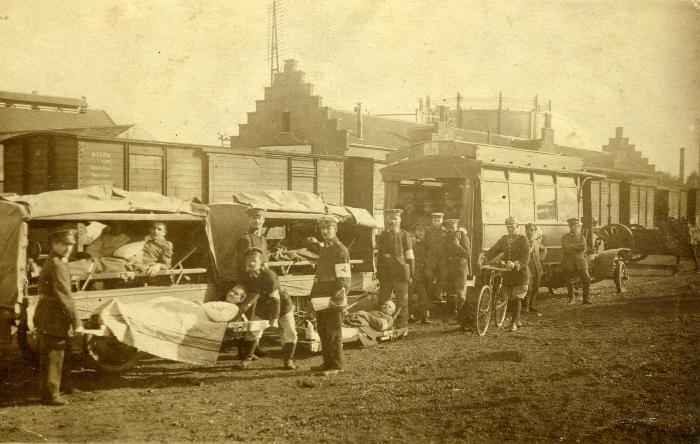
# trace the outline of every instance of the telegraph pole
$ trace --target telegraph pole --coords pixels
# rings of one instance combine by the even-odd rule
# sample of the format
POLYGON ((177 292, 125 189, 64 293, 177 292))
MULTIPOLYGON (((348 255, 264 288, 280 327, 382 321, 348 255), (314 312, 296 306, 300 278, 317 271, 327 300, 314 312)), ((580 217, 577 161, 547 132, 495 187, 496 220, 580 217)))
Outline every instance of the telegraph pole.
POLYGON ((274 75, 279 72, 279 63, 278 40, 277 10, 277 0, 272 0, 270 8, 270 24, 269 39, 270 45, 269 49, 270 71, 271 81, 270 85, 272 86, 274 82, 274 75))

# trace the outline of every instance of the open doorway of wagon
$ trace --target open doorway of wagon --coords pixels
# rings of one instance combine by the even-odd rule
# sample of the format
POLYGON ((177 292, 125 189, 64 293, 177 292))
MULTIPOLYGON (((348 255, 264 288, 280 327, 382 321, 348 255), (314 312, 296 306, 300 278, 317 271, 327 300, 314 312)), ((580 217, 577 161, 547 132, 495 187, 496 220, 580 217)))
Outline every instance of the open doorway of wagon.
POLYGON ((431 213, 438 212, 444 213, 444 219, 454 218, 461 219, 464 212, 465 198, 464 200, 465 186, 464 179, 422 179, 418 180, 401 180, 395 188, 394 196, 387 196, 387 208, 399 208, 403 210, 402 219, 402 228, 410 230, 416 223, 420 223, 427 227, 431 224, 431 213))

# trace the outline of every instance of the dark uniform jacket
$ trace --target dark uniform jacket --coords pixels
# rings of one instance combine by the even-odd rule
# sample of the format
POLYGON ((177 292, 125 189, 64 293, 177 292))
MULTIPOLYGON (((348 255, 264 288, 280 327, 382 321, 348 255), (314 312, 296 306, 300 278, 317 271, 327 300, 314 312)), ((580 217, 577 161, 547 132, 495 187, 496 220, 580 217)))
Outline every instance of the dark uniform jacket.
POLYGON ((325 241, 320 250, 319 259, 316 266, 316 270, 314 282, 311 292, 311 296, 328 297, 334 295, 343 288, 349 293, 351 283, 350 270, 350 257, 347 249, 337 237, 329 241, 325 241), (346 270, 346 273, 337 273, 341 269, 346 270))
POLYGON ((485 254, 487 260, 491 260, 499 254, 503 254, 501 260, 505 262, 510 261, 515 263, 515 269, 503 273, 503 285, 508 287, 523 286, 527 286, 530 279, 528 265, 530 253, 530 247, 527 238, 523 235, 517 234, 513 235, 508 234, 501 237, 485 254))
POLYGON ((564 270, 569 271, 588 270, 588 264, 585 256, 586 244, 586 239, 582 233, 575 235, 569 232, 563 235, 561 239, 561 244, 563 253, 562 258, 562 266, 564 270))
POLYGON ((261 235, 257 235, 251 230, 240 238, 237 242, 236 247, 236 254, 238 266, 238 271, 241 276, 246 273, 245 255, 248 250, 253 247, 258 248, 263 251, 263 262, 266 263, 269 257, 269 253, 267 243, 267 239, 261 235))
POLYGON ((444 257, 444 247, 446 236, 446 231, 441 228, 437 229, 432 226, 428 226, 426 229, 426 235, 425 239, 426 247, 426 265, 432 269, 436 267, 444 257))
POLYGON ((413 236, 411 238, 414 255, 414 274, 415 278, 421 280, 424 278, 424 274, 427 261, 427 245, 425 240, 421 240, 413 236))
POLYGON ((249 272, 246 272, 241 282, 250 297, 258 293, 260 297, 255 305, 253 310, 254 314, 260 318, 268 320, 279 319, 280 316, 289 312, 292 308, 291 300, 287 293, 280 290, 279 280, 274 272, 268 269, 263 269, 257 277, 252 276, 249 272), (275 297, 271 296, 277 290, 279 296, 275 297))
POLYGON ((538 276, 542 276, 543 272, 542 260, 546 257, 547 252, 547 248, 541 244, 540 239, 528 239, 530 247, 530 257, 528 266, 532 275, 538 276))
POLYGON ((449 232, 446 234, 445 245, 445 256, 448 262, 448 267, 455 268, 459 268, 466 271, 469 275, 469 262, 471 246, 467 233, 464 229, 459 229, 454 232, 449 232))
POLYGON ((40 298, 34 314, 33 322, 38 332, 47 335, 64 338, 71 336, 71 332, 82 324, 72 296, 70 276, 67 264, 62 261, 60 256, 52 253, 46 260, 42 268, 38 282, 40 294, 40 298))
POLYGON ((381 281, 404 282, 408 282, 411 277, 410 265, 407 260, 406 253, 413 250, 410 234, 403 229, 398 232, 388 231, 383 231, 377 239, 378 252, 377 269, 377 278, 381 281))

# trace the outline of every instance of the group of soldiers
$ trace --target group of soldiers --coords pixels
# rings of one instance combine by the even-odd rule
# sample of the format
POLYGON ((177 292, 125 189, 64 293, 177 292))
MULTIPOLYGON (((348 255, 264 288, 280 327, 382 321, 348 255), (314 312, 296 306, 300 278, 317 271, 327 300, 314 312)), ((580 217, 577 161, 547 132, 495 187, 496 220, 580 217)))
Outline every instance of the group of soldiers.
MULTIPOLYGON (((445 220, 442 212, 432 212, 430 227, 416 223, 409 232, 401 228, 401 209, 390 209, 385 212, 386 229, 378 236, 377 277, 379 281, 379 305, 395 300, 395 329, 407 327, 411 313, 417 322, 430 323, 428 306, 430 301, 446 295, 452 299, 454 313, 460 321, 472 277, 471 248, 468 233, 454 217, 445 220), (417 302, 409 307, 410 294, 417 294, 417 302)), ((39 281, 41 297, 33 320, 40 337, 41 401, 50 405, 62 405, 68 403, 60 394, 71 391, 68 362, 64 363, 70 349, 70 337, 81 332, 83 328, 72 297, 70 275, 67 260, 76 241, 76 230, 60 229, 50 233, 51 254, 41 272, 39 281)), ((265 213, 264 209, 251 208, 249 212, 249 229, 237 242, 237 263, 239 278, 228 292, 226 300, 235 304, 253 320, 265 319, 274 327, 279 327, 285 369, 295 369, 294 359, 297 337, 293 303, 279 283, 278 277, 267 265, 269 250, 263 231, 265 213)), ((324 299, 324 303, 315 306, 318 332, 323 349, 323 364, 310 370, 331 376, 343 370, 342 324, 351 280, 350 256, 348 250, 337 237, 338 221, 334 216, 324 215, 316 221, 323 243, 316 266, 311 298, 324 299)), ((521 326, 521 304, 525 300, 525 310, 536 311, 536 298, 546 249, 540 244, 535 224, 526 224, 526 236, 518 234, 518 221, 510 217, 505 222, 506 234, 478 258, 481 264, 499 258, 503 269, 503 290, 512 302, 512 332, 521 326)), ((562 237, 563 265, 572 277, 579 277, 583 288, 583 303, 590 303, 588 266, 584 256, 587 241, 581 233, 579 219, 569 219, 570 232, 562 237)), ((256 357, 257 347, 263 331, 250 331, 239 344, 239 368, 246 369, 256 357)), ((573 302, 573 282, 568 283, 569 302, 573 302)))

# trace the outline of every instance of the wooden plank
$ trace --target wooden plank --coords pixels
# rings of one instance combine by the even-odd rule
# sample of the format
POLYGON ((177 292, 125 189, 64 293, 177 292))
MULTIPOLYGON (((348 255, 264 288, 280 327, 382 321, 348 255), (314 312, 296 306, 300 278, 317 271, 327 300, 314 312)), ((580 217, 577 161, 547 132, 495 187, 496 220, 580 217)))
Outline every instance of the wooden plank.
POLYGON ((24 165, 24 193, 32 194, 49 191, 49 173, 48 162, 49 150, 47 136, 37 136, 26 139, 24 153, 25 164, 24 165))
POLYGON ((23 145, 21 140, 14 140, 4 145, 4 192, 10 192, 19 194, 23 194, 23 186, 24 178, 23 174, 24 168, 23 145))
POLYGON ((318 167, 317 192, 325 200, 330 203, 342 205, 344 200, 344 165, 342 161, 318 160, 318 167))
POLYGON ((168 148, 167 155, 167 173, 166 177, 167 189, 167 195, 187 200, 196 199, 203 201, 202 182, 202 159, 199 150, 175 148, 168 148))
POLYGON ((129 191, 148 191, 152 192, 163 193, 162 174, 163 170, 162 161, 162 157, 149 155, 137 154, 133 154, 133 151, 130 147, 129 160, 129 191))

